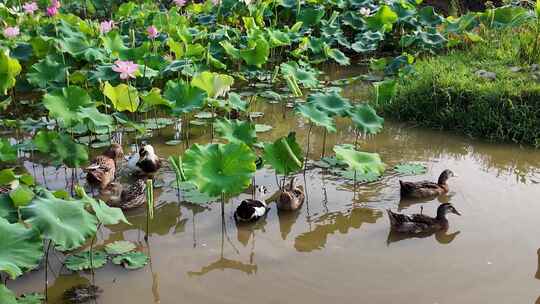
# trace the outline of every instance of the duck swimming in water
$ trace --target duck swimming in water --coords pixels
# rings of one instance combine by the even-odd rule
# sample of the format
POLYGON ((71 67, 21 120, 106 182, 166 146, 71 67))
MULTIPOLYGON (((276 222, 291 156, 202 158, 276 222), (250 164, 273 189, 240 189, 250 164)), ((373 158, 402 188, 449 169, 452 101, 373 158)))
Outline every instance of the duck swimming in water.
POLYGON ((421 214, 404 215, 406 214, 395 213, 388 209, 387 211, 390 221, 391 229, 397 232, 417 234, 432 231, 442 230, 448 228, 448 221, 446 216, 449 212, 457 215, 461 215, 451 203, 443 203, 438 208, 436 217, 432 217, 421 214))
POLYGON ((106 188, 101 191, 101 197, 109 206, 114 207, 120 208, 123 210, 128 210, 132 209, 137 208, 145 204, 146 200, 146 179, 142 178, 137 178, 135 182, 124 185, 120 183, 116 182, 110 183, 106 188))
POLYGON ((257 186, 256 191, 255 199, 247 199, 243 200, 234 213, 234 217, 237 222, 254 222, 258 220, 266 214, 269 209, 267 205, 266 201, 264 197, 266 195, 267 191, 266 187, 262 186, 257 186))
POLYGON ((441 173, 437 182, 437 183, 432 182, 428 181, 414 182, 399 181, 400 183, 400 190, 401 198, 409 198, 416 199, 429 198, 433 198, 440 195, 448 193, 449 189, 447 182, 449 178, 454 177, 458 177, 451 170, 447 169, 441 173))
POLYGON ((94 187, 98 187, 101 189, 105 188, 114 180, 116 171, 116 162, 123 158, 123 149, 119 144, 113 143, 109 148, 95 158, 94 159, 89 166, 88 166, 83 170, 87 173, 86 178, 89 184, 94 187))
POLYGON ((290 182, 288 188, 282 189, 276 202, 278 210, 287 211, 292 211, 297 210, 303 205, 305 197, 303 186, 299 185, 294 187, 294 176, 290 182))
POLYGON ((156 154, 153 146, 148 144, 143 144, 140 148, 138 153, 136 153, 128 159, 128 167, 135 170, 138 175, 151 175, 157 172, 161 167, 161 159, 156 154))

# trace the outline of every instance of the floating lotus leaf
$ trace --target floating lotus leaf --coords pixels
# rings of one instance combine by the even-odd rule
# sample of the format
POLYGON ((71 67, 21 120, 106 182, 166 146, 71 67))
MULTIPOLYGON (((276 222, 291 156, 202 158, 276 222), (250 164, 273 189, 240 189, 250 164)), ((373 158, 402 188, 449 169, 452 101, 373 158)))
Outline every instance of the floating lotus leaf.
POLYGON ((112 262, 117 265, 122 265, 127 269, 138 269, 142 268, 147 264, 149 259, 147 255, 141 252, 130 252, 125 254, 117 256, 112 259, 112 262))
POLYGON ((10 58, 8 54, 4 50, 0 50, 0 93, 7 96, 7 90, 15 86, 16 80, 16 76, 20 74, 21 70, 21 66, 17 59, 10 58))
POLYGON ((336 132, 336 129, 334 119, 327 114, 327 112, 319 110, 314 103, 303 103, 305 104, 300 104, 296 106, 296 111, 304 117, 310 120, 314 124, 325 128, 331 132, 336 132))
POLYGON ((250 148, 244 143, 231 143, 227 144, 210 144, 203 146, 195 144, 185 152, 184 161, 184 172, 187 179, 195 184, 201 192, 205 193, 211 196, 219 196, 223 193, 230 194, 235 194, 239 193, 249 186, 252 176, 256 169, 255 161, 257 157, 250 148))
POLYGON ((255 126, 251 123, 247 121, 222 119, 215 122, 214 126, 216 130, 221 136, 223 138, 232 143, 235 142, 242 142, 250 146, 254 144, 257 140, 255 126))
POLYGON ((376 181, 380 179, 381 175, 375 172, 363 173, 359 171, 349 170, 336 170, 332 172, 344 178, 352 181, 356 181, 358 183, 368 183, 376 181))
POLYGON ((116 110, 121 112, 122 111, 136 112, 139 106, 139 95, 137 89, 126 84, 120 84, 114 87, 107 81, 103 89, 103 93, 111 102, 116 110))
POLYGON ((263 124, 256 124, 255 127, 255 131, 256 133, 260 133, 267 132, 273 129, 273 127, 269 125, 263 124))
POLYGON ((264 161, 272 166, 278 174, 283 174, 288 175, 301 169, 303 164, 303 157, 302 150, 296 140, 296 134, 292 132, 286 137, 280 138, 273 143, 264 145, 264 161))
POLYGON ((32 65, 31 71, 27 75, 29 83, 40 88, 46 88, 64 83, 66 79, 66 73, 68 70, 66 66, 61 63, 55 61, 52 56, 47 56, 47 57, 32 65))
POLYGON ((15 294, 10 290, 3 284, 0 284, 0 303, 5 304, 19 304, 16 299, 15 294))
POLYGON ((300 67, 297 62, 292 61, 290 62, 280 64, 281 73, 285 76, 292 76, 300 83, 304 86, 308 88, 314 88, 318 86, 319 82, 317 78, 317 74, 313 71, 308 71, 310 70, 300 67))
POLYGON ((6 162, 15 161, 17 158, 17 150, 12 146, 8 140, 4 138, 0 138, 0 162, 6 162))
POLYGON ((72 126, 78 123, 80 119, 80 110, 85 107, 93 106, 91 98, 85 90, 76 86, 71 86, 60 89, 58 89, 48 94, 43 97, 43 104, 48 111, 51 117, 60 119, 68 126, 72 126))
POLYGON ((366 104, 362 104, 357 106, 350 111, 350 115, 352 120, 356 127, 361 133, 366 134, 376 134, 382 130, 384 121, 382 117, 378 116, 376 112, 370 105, 366 104))
POLYGON ((105 251, 110 255, 119 255, 127 253, 136 249, 136 245, 133 242, 122 240, 120 241, 116 241, 105 246, 105 251))
POLYGON ((215 113, 207 112, 200 112, 198 113, 193 116, 199 119, 208 119, 213 118, 217 116, 215 113))
POLYGON ((355 149, 351 147, 338 145, 334 147, 334 151, 338 160, 342 160, 344 162, 348 165, 350 169, 358 171, 363 174, 374 173, 379 175, 383 173, 385 169, 385 164, 381 160, 379 154, 375 153, 362 152, 354 150, 355 149))
POLYGON ((95 269, 103 267, 107 262, 107 256, 105 252, 101 251, 83 251, 85 252, 78 253, 67 257, 65 261, 65 265, 69 270, 74 271, 79 271, 84 270, 95 269))
POLYGON ((17 303, 20 304, 40 304, 44 303, 45 299, 45 297, 43 294, 37 293, 32 293, 28 294, 24 294, 18 298, 17 299, 17 303))
POLYGON ((88 237, 92 236, 96 233, 98 220, 84 208, 84 204, 80 201, 69 201, 57 198, 50 192, 43 189, 30 205, 19 209, 25 222, 40 230, 44 237, 51 239, 57 246, 62 251, 75 249, 83 245, 88 237))
POLYGON ((386 31, 390 31, 394 23, 398 22, 398 16, 390 7, 386 5, 382 5, 376 13, 371 16, 366 18, 367 27, 371 30, 377 31, 381 30, 386 31))
MULTIPOLYGON (((25 272, 36 268, 39 264, 43 256, 43 243, 39 231, 34 228, 27 229, 23 224, 18 223, 10 224, 5 218, 0 218, 0 271, 7 273, 13 280, 25 272)), ((4 303, 2 300, 0 303, 4 303)))
POLYGON ((333 156, 329 156, 331 157, 324 157, 322 158, 318 161, 314 162, 314 165, 321 168, 328 168, 341 167, 345 167, 348 165, 344 163, 345 162, 339 160, 335 157, 333 156))
POLYGON ((348 99, 342 97, 337 91, 332 91, 328 93, 315 93, 308 96, 307 101, 309 103, 313 103, 318 109, 327 113, 331 116, 337 115, 338 116, 346 116, 351 106, 348 99))
POLYGON ((194 111, 192 110, 203 108, 207 95, 204 90, 193 86, 183 81, 176 82, 172 81, 168 81, 164 93, 164 98, 171 102, 171 110, 172 114, 177 116, 194 111))
POLYGON ((401 174, 412 175, 419 175, 424 174, 427 172, 427 168, 425 165, 412 163, 407 163, 403 164, 400 164, 394 167, 394 171, 401 174))
POLYGON ((16 188, 9 192, 9 196, 15 207, 20 207, 28 205, 31 201, 33 199, 34 195, 33 191, 27 186, 22 184, 19 184, 16 188))
POLYGON ((234 78, 230 76, 213 72, 205 71, 193 77, 191 81, 191 85, 195 87, 199 88, 203 90, 207 93, 210 98, 216 98, 221 96, 225 96, 234 82, 234 78))

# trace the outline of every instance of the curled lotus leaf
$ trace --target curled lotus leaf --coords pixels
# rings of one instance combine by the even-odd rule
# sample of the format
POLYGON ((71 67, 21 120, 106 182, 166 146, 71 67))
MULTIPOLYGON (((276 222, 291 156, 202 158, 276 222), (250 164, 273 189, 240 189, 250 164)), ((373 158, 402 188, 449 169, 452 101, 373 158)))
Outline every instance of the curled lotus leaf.
POLYGON ((355 170, 363 174, 373 173, 382 174, 385 169, 385 165, 382 161, 378 153, 372 153, 357 151, 352 147, 338 145, 334 147, 334 151, 338 160, 345 162, 351 170, 355 170))
POLYGON ((300 146, 296 141, 296 134, 292 131, 288 136, 277 139, 274 143, 265 144, 264 149, 264 161, 272 166, 278 174, 283 174, 287 175, 296 172, 302 168, 304 158, 300 146))

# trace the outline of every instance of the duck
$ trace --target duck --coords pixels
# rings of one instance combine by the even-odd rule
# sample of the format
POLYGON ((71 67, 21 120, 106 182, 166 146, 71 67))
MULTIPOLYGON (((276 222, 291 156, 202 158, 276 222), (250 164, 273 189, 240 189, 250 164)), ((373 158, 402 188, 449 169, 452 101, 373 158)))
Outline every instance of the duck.
POLYGON ((132 155, 128 160, 128 167, 134 170, 137 175, 150 175, 154 174, 161 168, 162 162, 159 156, 156 155, 155 150, 153 146, 148 144, 144 144, 139 148, 139 152, 132 155))
POLYGON ((268 212, 269 208, 264 197, 267 192, 267 188, 264 186, 256 186, 256 192, 255 199, 247 199, 243 200, 234 213, 234 217, 237 222, 255 222, 264 216, 268 212))
POLYGON ((294 182, 295 178, 293 177, 290 182, 288 189, 286 188, 282 189, 276 202, 278 210, 285 211, 292 211, 297 210, 303 205, 305 197, 303 186, 299 185, 294 187, 294 182))
POLYGON ((137 178, 135 182, 124 185, 118 182, 111 183, 104 189, 100 193, 101 197, 109 206, 114 207, 120 208, 123 210, 128 210, 132 209, 137 208, 145 204, 146 200, 146 179, 142 178, 137 178))
POLYGON ((410 198, 417 199, 428 198, 432 198, 449 192, 449 187, 447 183, 448 179, 452 177, 456 177, 458 176, 451 171, 452 170, 446 169, 440 175, 437 183, 432 182, 428 181, 412 182, 408 182, 400 180, 400 190, 401 198, 410 198))
POLYGON ((86 178, 88 183, 93 187, 99 187, 100 189, 104 189, 115 179, 116 169, 116 163, 123 158, 124 153, 123 152, 122 146, 114 142, 110 147, 105 150, 102 154, 93 159, 90 165, 83 169, 86 174, 86 178))
POLYGON ((437 209, 437 213, 436 217, 432 217, 421 214, 417 214, 407 215, 393 212, 388 208, 387 212, 390 220, 391 230, 402 233, 409 233, 418 234, 433 231, 443 230, 448 228, 448 221, 446 216, 449 212, 460 216, 460 214, 451 203, 442 203, 437 209))

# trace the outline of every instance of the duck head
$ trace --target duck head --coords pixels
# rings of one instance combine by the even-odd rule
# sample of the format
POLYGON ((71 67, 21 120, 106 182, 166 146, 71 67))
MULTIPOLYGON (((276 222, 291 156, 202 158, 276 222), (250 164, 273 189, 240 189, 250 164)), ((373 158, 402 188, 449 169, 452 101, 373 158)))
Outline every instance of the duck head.
POLYGON ((257 185, 255 191, 255 198, 264 202, 264 198, 268 192, 268 189, 263 185, 257 185))
POLYGON ((153 147, 154 146, 152 146, 148 144, 143 144, 139 150, 139 153, 140 159, 144 159, 157 160, 158 157, 157 156, 153 147))
POLYGON ((452 171, 448 169, 447 169, 443 171, 439 177, 438 182, 439 185, 445 185, 448 179, 453 177, 457 177, 457 175, 452 171))
POLYGON ((123 159, 124 155, 123 149, 121 145, 116 143, 114 143, 102 154, 116 161, 123 159))
POLYGON ((451 213, 461 216, 461 213, 457 211, 453 205, 449 203, 444 203, 440 205, 437 210, 437 218, 445 218, 446 214, 451 213))

